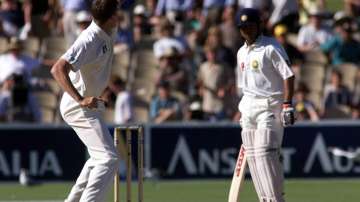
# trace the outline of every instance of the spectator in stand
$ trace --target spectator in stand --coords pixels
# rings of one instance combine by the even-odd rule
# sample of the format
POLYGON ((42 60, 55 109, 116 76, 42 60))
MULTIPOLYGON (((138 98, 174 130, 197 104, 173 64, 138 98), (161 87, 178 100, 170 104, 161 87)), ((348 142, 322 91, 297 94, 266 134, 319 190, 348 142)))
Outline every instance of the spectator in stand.
POLYGON ((3 0, 2 2, 1 0, 0 11, 0 18, 2 23, 2 27, 6 36, 13 37, 18 37, 20 33, 21 28, 23 27, 25 23, 25 19, 23 10, 21 5, 19 1, 15 0, 3 0))
POLYGON ((117 76, 113 76, 110 80, 109 88, 116 96, 116 100, 114 110, 114 123, 119 124, 125 124, 131 122, 133 118, 133 114, 132 103, 130 94, 126 89, 126 84, 122 79, 117 76))
POLYGON ((304 83, 300 83, 296 91, 295 91, 293 103, 297 114, 297 121, 309 120, 312 121, 317 121, 319 120, 319 116, 317 111, 315 108, 314 104, 310 101, 306 99, 308 92, 309 94, 309 90, 307 87, 304 83))
POLYGON ((296 33, 298 32, 299 24, 299 17, 298 12, 299 10, 297 1, 293 0, 272 0, 273 9, 271 13, 270 17, 267 23, 267 26, 268 30, 272 31, 274 27, 278 24, 284 24, 288 27, 289 31, 289 32, 296 33))
POLYGON ((310 10, 309 13, 309 23, 305 25, 303 25, 299 31, 297 42, 298 47, 302 52, 306 52, 314 50, 319 50, 320 45, 329 40, 333 37, 333 35, 331 29, 323 24, 322 22, 323 12, 318 9, 314 9, 316 10, 310 10))
POLYGON ((351 93, 347 87, 343 85, 342 80, 342 76, 340 72, 334 69, 331 73, 330 83, 325 86, 324 91, 323 102, 323 106, 322 113, 329 109, 338 108, 336 107, 346 106, 351 107, 352 97, 351 93))
POLYGON ((280 24, 274 27, 274 35, 276 39, 282 46, 284 48, 290 59, 292 69, 293 69, 295 76, 295 85, 297 85, 301 79, 301 74, 300 70, 301 66, 303 63, 304 59, 304 55, 294 46, 287 41, 287 33, 288 35, 287 27, 284 25, 280 24))
POLYGON ((77 31, 77 36, 79 36, 81 32, 87 28, 91 23, 92 19, 92 16, 90 12, 86 11, 81 11, 77 13, 76 17, 76 21, 78 26, 77 31))
POLYGON ((150 119, 155 123, 162 123, 168 121, 182 120, 181 119, 182 117, 180 103, 177 98, 173 97, 171 94, 171 89, 169 83, 165 81, 163 81, 158 84, 158 90, 157 94, 152 100, 150 106, 150 119))
POLYGON ((166 16, 167 19, 174 25, 175 33, 178 35, 183 33, 183 24, 187 17, 187 12, 191 10, 193 6, 194 2, 194 0, 158 0, 155 12, 156 16, 166 16))
POLYGON ((235 3, 234 0, 204 0, 203 3, 203 16, 205 16, 205 19, 201 21, 203 22, 205 28, 207 28, 214 25, 218 25, 221 21, 222 12, 228 8, 232 7, 235 3))
POLYGON ((193 5, 194 1, 192 0, 158 0, 155 13, 157 16, 166 15, 169 20, 173 22, 176 21, 180 21, 185 19, 183 15, 185 13, 191 9, 193 5))
POLYGON ((55 27, 55 15, 56 11, 55 10, 57 6, 53 0, 24 0, 23 4, 24 8, 25 19, 26 23, 21 36, 19 37, 23 40, 27 38, 29 33, 34 36, 42 38, 49 36, 51 32, 51 28, 55 27))
POLYGON ((326 0, 300 0, 298 1, 299 7, 299 21, 300 25, 303 25, 308 24, 309 19, 309 15, 310 11, 315 10, 325 10, 326 4, 326 0))
POLYGON ((147 9, 150 18, 150 16, 155 16, 155 12, 156 8, 157 0, 145 0, 144 3, 145 1, 145 5, 147 9))
POLYGON ((30 90, 28 83, 22 75, 17 75, 13 74, 8 76, 1 82, 0 97, 0 122, 41 122, 41 114, 39 106, 36 99, 33 96, 30 90))
POLYGON ((358 25, 360 25, 360 1, 358 0, 344 0, 344 8, 345 12, 349 14, 350 16, 354 18, 358 25))
POLYGON ((119 24, 115 42, 114 51, 115 54, 121 53, 125 51, 129 51, 132 48, 133 44, 133 33, 132 33, 128 23, 127 24, 127 20, 125 18, 125 13, 121 11, 118 12, 119 24))
POLYGON ((180 55, 185 55, 186 46, 185 45, 185 41, 174 36, 174 26, 170 21, 165 18, 161 18, 159 21, 159 30, 160 34, 159 38, 154 44, 153 48, 155 57, 159 60, 164 51, 174 46, 180 55))
POLYGON ((89 11, 91 1, 83 0, 61 0, 61 4, 63 13, 63 22, 64 36, 68 46, 70 47, 74 41, 75 41, 77 36, 76 31, 77 30, 76 17, 77 13, 83 10, 89 11))
POLYGON ((219 27, 217 26, 213 26, 209 28, 206 40, 205 42, 205 46, 213 48, 216 52, 216 61, 226 64, 228 68, 234 69, 236 65, 236 62, 234 58, 236 58, 231 49, 228 48, 224 46, 222 39, 223 39, 221 31, 219 27))
POLYGON ((156 83, 158 86, 161 82, 165 82, 164 81, 168 83, 172 91, 174 91, 178 93, 180 93, 184 96, 188 95, 189 88, 188 81, 188 76, 187 72, 182 65, 182 57, 179 53, 176 47, 169 47, 160 55, 159 70, 159 71, 156 77, 156 83))
POLYGON ((39 67, 41 63, 39 60, 26 55, 22 54, 22 45, 21 41, 17 38, 11 38, 10 43, 9 41, 8 51, 4 54, 0 55, 0 83, 2 82, 11 75, 15 74, 18 75, 23 75, 25 80, 29 83, 33 82, 32 81, 32 77, 31 74, 34 69, 39 67))
POLYGON ((345 63, 349 63, 360 64, 360 43, 353 38, 354 28, 354 23, 353 19, 343 12, 341 11, 335 14, 334 18, 335 22, 335 26, 336 36, 327 41, 320 46, 321 50, 328 54, 330 54, 331 58, 331 62, 334 66, 345 63))
POLYGON ((352 106, 351 107, 351 118, 355 120, 359 120, 360 118, 360 105, 354 105, 352 106))
POLYGON ((148 21, 148 17, 145 6, 141 4, 139 4, 135 6, 134 10, 134 14, 133 23, 134 21, 133 28, 134 42, 136 43, 140 41, 144 35, 151 35, 152 32, 151 27, 148 21))
POLYGON ((264 11, 269 10, 269 9, 271 5, 271 0, 238 0, 238 4, 239 8, 252 8, 256 9, 260 11, 264 11))
POLYGON ((220 27, 222 39, 221 40, 226 48, 231 49, 234 55, 236 54, 238 50, 242 43, 241 37, 238 30, 235 25, 236 24, 235 19, 235 9, 231 7, 229 8, 224 10, 222 18, 223 20, 219 27, 220 27))
POLYGON ((216 55, 216 47, 206 46, 205 48, 206 60, 200 67, 197 78, 198 78, 198 83, 201 89, 202 93, 202 109, 205 116, 205 120, 210 120, 212 121, 217 120, 221 120, 225 119, 225 111, 224 100, 229 89, 231 81, 235 81, 230 75, 230 68, 226 67, 222 62, 217 60, 216 55))
POLYGON ((352 104, 355 106, 360 106, 360 70, 358 70, 356 76, 355 81, 355 85, 353 91, 353 95, 352 104))
POLYGON ((186 104, 184 115, 185 120, 190 121, 203 121, 204 119, 204 112, 202 109, 202 93, 201 89, 199 85, 196 85, 195 87, 195 91, 194 95, 190 96, 187 103, 186 104))

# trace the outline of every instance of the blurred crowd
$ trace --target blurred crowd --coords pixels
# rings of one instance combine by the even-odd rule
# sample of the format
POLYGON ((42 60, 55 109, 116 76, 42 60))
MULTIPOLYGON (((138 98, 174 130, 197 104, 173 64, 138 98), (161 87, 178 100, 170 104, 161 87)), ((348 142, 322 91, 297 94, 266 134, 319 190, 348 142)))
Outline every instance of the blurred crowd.
MULTIPOLYGON (((238 121, 241 115, 236 108, 242 95, 236 85, 236 52, 244 44, 237 27, 237 14, 240 8, 251 7, 261 10, 264 34, 275 37, 283 46, 289 55, 292 67, 296 75, 296 90, 293 102, 297 112, 298 120, 318 121, 324 119, 359 119, 360 101, 360 0, 343 0, 343 9, 333 12, 328 9, 330 1, 324 0, 147 0, 140 1, 128 0, 122 2, 118 15, 120 21, 115 46, 114 71, 103 97, 108 101, 106 115, 107 121, 120 124, 147 121, 157 123, 172 121, 238 121)), ((56 59, 74 42, 79 33, 89 25, 92 19, 89 9, 92 0, 1 0, 0 11, 0 102, 0 122, 45 122, 52 123, 61 121, 57 108, 61 93, 47 72, 56 59)))

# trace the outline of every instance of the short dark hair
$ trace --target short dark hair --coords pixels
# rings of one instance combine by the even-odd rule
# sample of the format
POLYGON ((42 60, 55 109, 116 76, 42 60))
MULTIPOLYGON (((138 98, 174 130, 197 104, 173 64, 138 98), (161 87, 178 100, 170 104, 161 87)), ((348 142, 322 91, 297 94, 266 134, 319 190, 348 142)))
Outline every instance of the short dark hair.
POLYGON ((160 88, 169 89, 170 87, 170 83, 169 82, 165 80, 161 80, 158 84, 158 86, 157 84, 158 88, 160 88))
POLYGON ((111 83, 118 86, 125 87, 126 83, 122 78, 116 75, 115 75, 111 77, 110 80, 111 83))
POLYGON ((104 23, 109 19, 116 13, 118 8, 119 2, 118 0, 94 0, 91 7, 91 12, 94 19, 100 23, 104 23))

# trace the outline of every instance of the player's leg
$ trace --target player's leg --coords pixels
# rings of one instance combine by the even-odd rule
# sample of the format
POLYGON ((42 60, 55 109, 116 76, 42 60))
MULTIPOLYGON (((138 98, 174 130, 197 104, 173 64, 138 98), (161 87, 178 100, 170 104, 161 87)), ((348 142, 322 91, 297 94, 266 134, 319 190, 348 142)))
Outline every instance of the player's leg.
POLYGON ((76 181, 75 185, 72 188, 65 202, 75 201, 79 201, 81 197, 83 192, 85 189, 87 185, 91 169, 92 169, 91 164, 91 159, 88 159, 83 168, 79 176, 76 181))
POLYGON ((245 96, 244 96, 239 104, 239 110, 241 113, 241 119, 240 124, 242 128, 242 132, 241 134, 242 138, 242 142, 244 146, 247 157, 247 159, 248 165, 252 180, 258 196, 259 198, 265 194, 265 193, 261 186, 260 176, 256 168, 255 151, 254 145, 255 137, 256 125, 254 121, 253 115, 257 105, 256 100, 251 99, 245 96))
MULTIPOLYGON (((80 201, 84 201, 88 202, 95 201, 102 201, 104 198, 108 188, 112 181, 119 164, 119 155, 113 143, 112 138, 104 121, 103 121, 99 112, 89 110, 82 113, 76 114, 70 118, 65 119, 72 127, 82 141, 87 147, 90 156, 89 163, 90 172, 88 174, 87 172, 88 180, 86 187, 83 191, 80 201)), ((77 201, 69 197, 68 197, 68 201, 77 201)), ((75 186, 80 186, 76 184, 75 186)))
POLYGON ((260 199, 263 195, 264 197, 265 193, 261 185, 261 181, 260 177, 261 177, 258 172, 256 163, 255 154, 254 142, 255 136, 255 129, 242 129, 242 139, 245 150, 247 157, 247 161, 252 180, 257 194, 259 198, 260 199))
POLYGON ((280 123, 279 114, 279 109, 281 108, 276 107, 275 109, 267 110, 263 112, 258 116, 257 120, 258 124, 258 128, 255 133, 255 142, 254 140, 255 150, 256 168, 260 176, 261 182, 261 186, 265 193, 261 201, 272 202, 281 202, 285 201, 283 196, 284 192, 283 187, 284 180, 283 171, 283 166, 280 160, 280 150, 282 142, 283 136, 283 129, 280 123))

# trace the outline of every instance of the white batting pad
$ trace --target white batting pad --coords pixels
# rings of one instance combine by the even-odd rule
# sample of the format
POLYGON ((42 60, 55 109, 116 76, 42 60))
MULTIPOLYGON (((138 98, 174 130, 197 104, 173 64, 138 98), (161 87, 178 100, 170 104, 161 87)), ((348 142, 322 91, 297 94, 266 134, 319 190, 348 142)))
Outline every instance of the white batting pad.
POLYGON ((256 168, 257 168, 256 164, 255 155, 254 142, 255 144, 255 129, 243 129, 242 132, 242 139, 243 143, 247 157, 247 161, 248 163, 249 169, 252 179, 255 189, 260 200, 263 196, 265 196, 265 192, 262 188, 261 183, 260 176, 256 168))
POLYGON ((260 180, 261 188, 265 193, 262 197, 260 201, 269 202, 284 202, 283 191, 284 176, 283 175, 283 169, 282 165, 280 161, 280 148, 281 142, 279 142, 279 134, 274 132, 269 129, 257 129, 255 133, 255 138, 254 143, 255 147, 254 151, 255 155, 255 159, 256 169, 260 180))

